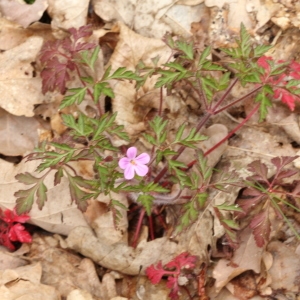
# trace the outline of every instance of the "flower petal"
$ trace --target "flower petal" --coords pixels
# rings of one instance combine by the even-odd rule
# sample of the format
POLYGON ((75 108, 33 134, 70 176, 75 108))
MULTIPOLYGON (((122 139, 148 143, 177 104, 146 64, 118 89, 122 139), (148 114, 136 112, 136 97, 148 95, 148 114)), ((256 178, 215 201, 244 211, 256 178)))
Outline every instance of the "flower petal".
POLYGON ((130 165, 130 160, 126 157, 124 157, 120 159, 118 163, 118 164, 121 169, 125 169, 128 165, 129 163, 130 165))
POLYGON ((128 147, 127 153, 127 157, 131 160, 135 158, 137 153, 137 148, 135 147, 130 147, 129 149, 128 147))
POLYGON ((141 176, 145 176, 148 172, 149 169, 148 166, 147 166, 143 164, 136 164, 138 165, 134 166, 134 169, 137 174, 137 175, 141 176))
POLYGON ((150 157, 147 153, 143 153, 141 154, 135 158, 135 161, 139 164, 145 164, 149 163, 150 159, 150 157))
POLYGON ((125 179, 129 180, 133 179, 134 175, 135 166, 129 163, 126 167, 124 171, 124 175, 125 179))

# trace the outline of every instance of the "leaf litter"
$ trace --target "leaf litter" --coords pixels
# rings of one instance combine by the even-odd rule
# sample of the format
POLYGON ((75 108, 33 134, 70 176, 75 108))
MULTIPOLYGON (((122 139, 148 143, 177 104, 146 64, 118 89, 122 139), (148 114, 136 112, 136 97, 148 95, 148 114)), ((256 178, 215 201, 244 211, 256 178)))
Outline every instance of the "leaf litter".
MULTIPOLYGON (((67 185, 63 183, 58 187, 51 185, 53 178, 49 178, 49 198, 43 212, 34 207, 30 214, 32 223, 55 235, 36 232, 32 243, 25 253, 20 254, 19 268, 13 263, 2 271, 0 293, 7 295, 6 299, 23 299, 22 295, 39 299, 111 299, 167 299, 169 291, 162 282, 154 288, 143 276, 146 268, 161 261, 163 266, 185 251, 199 258, 196 270, 204 263, 208 265, 211 259, 216 260, 209 278, 216 279, 208 293, 210 299, 261 299, 260 295, 268 298, 275 290, 283 300, 286 291, 299 297, 299 246, 285 227, 279 221, 272 227, 276 229, 270 233, 273 239, 265 248, 259 248, 249 230, 242 231, 240 247, 233 253, 226 253, 226 242, 221 245, 224 249, 218 253, 217 242, 224 233, 215 222, 209 210, 199 216, 196 222, 182 235, 174 236, 170 234, 148 242, 148 231, 145 226, 136 249, 128 244, 129 228, 125 213, 120 227, 115 227, 112 214, 105 209, 106 198, 97 199, 99 204, 92 203, 88 212, 82 213, 70 203, 67 185), (242 286, 244 281, 250 286, 254 285, 255 293, 246 293, 242 286), (128 285, 133 285, 133 291, 129 291, 128 285), (120 290, 126 291, 121 298, 120 290), (219 259, 219 254, 227 257, 219 259)), ((125 0, 121 8, 113 1, 94 0, 92 5, 110 31, 117 35, 118 39, 108 63, 115 70, 119 67, 126 67, 133 71, 140 59, 153 67, 152 58, 159 57, 159 63, 165 62, 170 55, 169 48, 160 40, 167 31, 191 37, 190 24, 199 28, 194 40, 200 44, 207 40, 219 47, 229 43, 230 36, 237 31, 241 20, 251 29, 258 39, 263 39, 274 33, 278 43, 269 51, 275 59, 283 59, 290 54, 294 55, 298 33, 292 31, 297 25, 295 14, 299 7, 290 5, 288 1, 281 3, 241 1, 238 5, 224 5, 219 1, 187 1, 182 7, 173 1, 160 2, 161 6, 155 5, 156 1, 148 1, 144 7, 139 0, 133 9, 125 0), (208 32, 202 32, 201 19, 208 19, 210 26, 208 32), (289 44, 289 52, 281 49, 286 43, 286 36, 291 36, 293 42, 289 44), (290 15, 281 15, 282 8, 290 9, 290 15), (287 30, 288 34, 281 36, 282 30, 287 30), (203 14, 209 10, 209 17, 203 14), (185 15, 180 20, 177 15, 185 15), (239 19, 234 18, 238 11, 239 19)), ((35 75, 37 55, 47 37, 41 36, 34 26, 29 25, 31 37, 24 39, 21 34, 27 35, 29 29, 21 28, 12 32, 17 41, 7 47, 0 57, 1 97, 0 106, 15 117, 33 117, 35 106, 41 104, 47 105, 46 115, 56 101, 41 94, 41 78, 35 75)), ((241 129, 230 143, 211 159, 211 165, 220 168, 230 160, 244 179, 251 174, 245 174, 246 167, 255 160, 269 157, 296 155, 297 149, 291 145, 293 141, 299 142, 299 123, 296 114, 285 114, 285 118, 279 118, 275 111, 267 124, 256 126, 251 123, 241 129)), ((147 148, 147 143, 141 136, 141 132, 146 130, 144 120, 157 106, 160 95, 154 88, 155 78, 150 78, 142 90, 136 91, 132 83, 111 80, 115 96, 112 105, 112 111, 118 111, 117 123, 125 125, 131 139, 140 141, 141 147, 147 148)), ((67 29, 86 24, 86 16, 89 9, 89 0, 70 6, 63 5, 58 1, 48 1, 48 13, 52 19, 51 26, 55 36, 65 35, 67 29), (80 6, 80 14, 76 13, 80 6), (77 5, 76 12, 72 10, 77 5)), ((1 187, 0 204, 2 208, 13 208, 15 199, 13 193, 23 188, 14 178, 17 174, 34 170, 36 162, 16 165, 1 160, 1 187)), ((170 133, 184 120, 192 124, 197 117, 197 111, 187 111, 183 102, 179 100, 176 108, 173 101, 165 104, 171 120, 170 133)), ((1 22, 4 30, 0 36, 2 42, 9 38, 5 31, 23 21, 7 22, 11 17, 0 7, 2 15, 1 22)), ((36 139, 28 146, 29 134, 21 149, 15 152, 1 148, 1 154, 9 156, 22 155, 33 150, 36 139)), ((215 137, 225 128, 215 127, 210 134, 213 145, 221 140, 225 133, 215 137)), ((82 172, 89 172, 91 166, 76 163, 73 167, 82 172)), ((230 130, 232 120, 224 115, 225 123, 230 130)), ((128 207, 127 199, 120 197, 119 201, 128 207)), ((196 284, 190 288, 196 296, 196 284)), ((19 24, 26 28, 31 21, 19 24)), ((28 131, 36 131, 35 123, 28 131)), ((4 138, 7 142, 11 137, 7 133, 4 138)), ((237 114, 234 122, 242 121, 237 114)), ((183 93, 175 94, 181 100, 183 93)), ((169 211, 169 218, 176 212, 169 211)), ((225 201, 235 202, 233 197, 225 201)))

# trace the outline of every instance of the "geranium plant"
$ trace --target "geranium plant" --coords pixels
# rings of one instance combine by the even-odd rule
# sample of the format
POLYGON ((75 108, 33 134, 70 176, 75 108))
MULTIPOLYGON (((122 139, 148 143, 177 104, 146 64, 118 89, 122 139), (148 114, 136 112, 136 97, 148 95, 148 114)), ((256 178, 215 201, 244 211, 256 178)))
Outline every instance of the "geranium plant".
MULTIPOLYGON (((87 209, 87 199, 96 199, 101 193, 110 196, 109 206, 112 210, 116 221, 121 217, 120 210, 128 208, 112 197, 113 193, 126 193, 129 200, 138 203, 142 208, 142 218, 146 212, 150 218, 154 207, 161 205, 171 205, 181 203, 182 207, 177 226, 177 233, 197 220, 200 211, 207 205, 211 189, 225 190, 225 186, 233 184, 245 184, 231 174, 224 173, 217 181, 212 181, 213 168, 207 165, 207 156, 239 130, 254 114, 259 113, 260 120, 264 120, 268 112, 268 108, 273 105, 273 98, 277 98, 287 105, 292 111, 295 107, 295 101, 299 101, 300 65, 296 62, 277 62, 265 55, 271 46, 253 44, 247 31, 242 24, 236 47, 220 49, 226 57, 226 62, 211 60, 211 47, 206 47, 202 52, 192 44, 180 39, 166 38, 166 43, 172 50, 172 59, 159 66, 154 58, 152 66, 140 62, 134 72, 123 67, 113 71, 110 66, 105 70, 101 78, 96 78, 95 65, 100 50, 99 46, 87 41, 92 33, 91 25, 69 30, 69 36, 65 39, 47 42, 42 48, 40 58, 43 69, 41 73, 44 93, 58 91, 65 96, 59 109, 80 104, 89 97, 96 105, 96 117, 91 117, 78 109, 77 115, 62 114, 62 119, 68 130, 68 139, 64 139, 43 143, 37 151, 28 156, 27 160, 42 160, 36 171, 44 171, 40 178, 27 173, 17 175, 17 180, 32 187, 16 192, 17 202, 16 210, 20 214, 30 212, 35 199, 41 210, 47 200, 47 188, 44 183, 45 177, 51 172, 55 172, 55 185, 59 184, 63 176, 68 178, 71 198, 82 212, 87 209), (168 134, 169 120, 163 116, 162 105, 164 100, 161 96, 158 113, 148 123, 150 131, 143 134, 150 152, 137 155, 140 150, 133 145, 128 146, 127 154, 113 144, 112 140, 115 136, 128 144, 130 140, 123 126, 116 123, 116 113, 104 112, 104 97, 114 98, 114 93, 109 80, 128 80, 135 83, 137 89, 143 86, 148 77, 159 75, 154 88, 163 89, 170 93, 181 85, 189 86, 197 96, 203 112, 197 124, 187 133, 187 124, 181 124, 172 138, 168 134), (224 138, 204 153, 199 148, 199 144, 208 138, 200 133, 212 117, 245 100, 253 99, 252 109, 243 120, 224 138), (70 163, 79 160, 93 161, 94 179, 88 179, 78 175, 70 163), (252 87, 248 93, 239 98, 230 100, 229 94, 238 82, 243 86, 252 87), (194 155, 188 165, 177 160, 187 148, 194 150, 194 155), (81 86, 69 88, 70 81, 76 75, 81 86), (189 198, 181 199, 181 192, 184 188, 192 191, 189 198)), ((224 227, 228 239, 234 248, 238 243, 237 234, 240 225, 233 219, 225 219, 223 212, 243 213, 245 206, 229 205, 225 203, 214 208, 216 216, 224 227)), ((255 235, 257 228, 254 224, 257 217, 251 224, 255 235)), ((263 189, 269 179, 264 177, 263 189)), ((257 240, 260 247, 265 243, 257 240)), ((269 238, 267 232, 263 239, 269 238)), ((134 244, 138 241, 136 233, 134 244)), ((274 206, 277 201, 270 202, 274 206)), ((154 234, 149 235, 154 238, 154 234)))

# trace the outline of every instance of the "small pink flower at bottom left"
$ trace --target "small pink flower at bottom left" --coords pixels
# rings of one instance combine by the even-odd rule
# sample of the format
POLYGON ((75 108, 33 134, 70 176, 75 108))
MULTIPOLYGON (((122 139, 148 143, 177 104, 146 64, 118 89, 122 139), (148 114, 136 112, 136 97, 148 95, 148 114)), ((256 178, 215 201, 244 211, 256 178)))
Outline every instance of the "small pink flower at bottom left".
POLYGON ((150 162, 150 157, 147 153, 143 153, 136 157, 137 153, 137 148, 135 147, 130 147, 127 151, 127 157, 124 157, 119 160, 119 167, 124 170, 124 175, 125 179, 129 180, 133 178, 135 175, 135 173, 140 176, 145 176, 148 172, 149 168, 145 165, 150 162))

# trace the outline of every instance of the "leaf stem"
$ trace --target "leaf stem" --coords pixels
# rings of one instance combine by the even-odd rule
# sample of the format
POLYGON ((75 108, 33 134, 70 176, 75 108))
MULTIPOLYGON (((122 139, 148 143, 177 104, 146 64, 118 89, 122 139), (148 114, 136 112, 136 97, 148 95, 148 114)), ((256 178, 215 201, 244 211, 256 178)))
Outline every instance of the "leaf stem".
POLYGON ((260 103, 258 103, 254 108, 242 122, 235 128, 225 137, 211 148, 207 151, 204 153, 204 157, 208 155, 221 145, 223 143, 227 140, 238 130, 255 114, 258 110, 260 106, 260 103))

